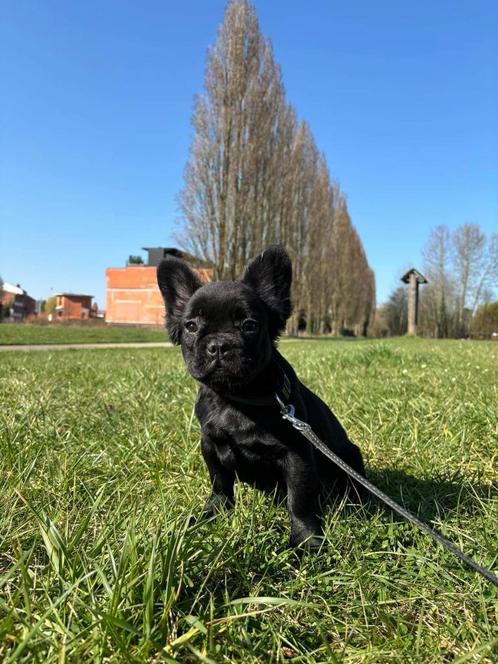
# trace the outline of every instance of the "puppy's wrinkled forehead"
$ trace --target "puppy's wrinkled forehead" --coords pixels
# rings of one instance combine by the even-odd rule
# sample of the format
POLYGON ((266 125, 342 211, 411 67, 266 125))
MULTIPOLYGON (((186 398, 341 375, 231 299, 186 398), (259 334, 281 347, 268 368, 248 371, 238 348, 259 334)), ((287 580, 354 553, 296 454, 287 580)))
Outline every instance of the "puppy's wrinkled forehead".
POLYGON ((241 319, 264 314, 264 305, 253 289, 240 282, 226 282, 215 282, 206 284, 196 291, 188 303, 185 313, 185 318, 201 317, 207 320, 241 319))

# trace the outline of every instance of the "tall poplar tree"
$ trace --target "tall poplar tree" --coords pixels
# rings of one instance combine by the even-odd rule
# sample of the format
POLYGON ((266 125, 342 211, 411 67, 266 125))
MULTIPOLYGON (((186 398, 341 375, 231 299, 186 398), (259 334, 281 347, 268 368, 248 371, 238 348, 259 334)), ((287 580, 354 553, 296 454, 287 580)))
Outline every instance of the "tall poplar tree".
POLYGON ((203 94, 195 98, 193 124, 195 132, 179 201, 184 223, 183 245, 191 252, 213 263, 216 279, 233 279, 240 275, 249 259, 272 243, 282 243, 292 257, 294 273, 293 288, 294 313, 288 327, 295 332, 304 319, 310 332, 321 332, 345 326, 365 332, 375 301, 375 283, 359 238, 351 223, 344 200, 336 184, 332 184, 325 158, 320 154, 308 124, 297 120, 294 109, 286 101, 279 67, 274 60, 270 42, 261 35, 254 7, 246 0, 230 0, 214 46, 208 51, 203 94))
POLYGON ((185 186, 180 195, 180 205, 185 221, 185 237, 189 247, 214 264, 217 278, 234 278, 250 256, 260 248, 272 190, 274 184, 279 122, 284 97, 279 68, 274 61, 270 43, 261 36, 254 8, 245 0, 234 0, 228 3, 216 43, 208 52, 203 95, 196 97, 193 119, 195 133, 185 174, 185 186))

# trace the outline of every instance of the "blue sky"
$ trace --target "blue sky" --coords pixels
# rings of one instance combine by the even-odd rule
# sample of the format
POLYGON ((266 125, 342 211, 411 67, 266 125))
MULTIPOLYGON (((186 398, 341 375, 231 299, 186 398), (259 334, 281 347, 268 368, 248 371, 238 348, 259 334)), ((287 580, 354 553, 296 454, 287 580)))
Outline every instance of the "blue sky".
MULTIPOLYGON (((7 281, 18 282, 38 299, 58 290, 89 292, 105 306, 105 267, 124 265, 129 254, 139 253, 142 246, 173 245, 178 213, 176 201, 192 135, 190 124, 193 94, 202 91, 205 54, 223 17, 224 2, 217 0, 88 0, 80 3, 61 0, 3 0, 0 30, 0 71, 2 90, 0 109, 0 275, 7 281)), ((475 0, 405 1, 255 0, 262 32, 273 41, 275 57, 282 67, 287 96, 301 118, 308 120, 319 148, 326 154, 331 173, 347 194, 350 211, 376 275, 378 302, 385 300, 404 267, 421 264, 421 250, 432 227, 442 223, 454 228, 469 219, 478 222, 487 234, 498 229, 498 2, 475 0)))

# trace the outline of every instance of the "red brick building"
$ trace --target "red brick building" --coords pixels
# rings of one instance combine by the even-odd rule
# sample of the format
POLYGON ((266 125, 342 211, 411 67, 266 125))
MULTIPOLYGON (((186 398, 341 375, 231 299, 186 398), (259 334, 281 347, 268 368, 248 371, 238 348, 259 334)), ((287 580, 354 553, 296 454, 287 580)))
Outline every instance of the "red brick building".
POLYGON ((36 307, 36 301, 31 297, 27 293, 19 284, 15 285, 5 282, 0 291, 0 320, 8 320, 21 321, 34 314, 36 307))
POLYGON ((114 323, 163 326, 165 313, 163 298, 157 285, 156 276, 156 269, 162 259, 168 255, 176 256, 188 262, 203 282, 210 281, 212 273, 206 263, 176 248, 144 248, 148 253, 148 260, 147 265, 139 264, 133 264, 120 268, 107 268, 106 273, 106 322, 114 323))
POLYGON ((58 293, 54 295, 57 298, 52 320, 62 321, 73 320, 88 320, 92 315, 92 295, 67 293, 58 293))

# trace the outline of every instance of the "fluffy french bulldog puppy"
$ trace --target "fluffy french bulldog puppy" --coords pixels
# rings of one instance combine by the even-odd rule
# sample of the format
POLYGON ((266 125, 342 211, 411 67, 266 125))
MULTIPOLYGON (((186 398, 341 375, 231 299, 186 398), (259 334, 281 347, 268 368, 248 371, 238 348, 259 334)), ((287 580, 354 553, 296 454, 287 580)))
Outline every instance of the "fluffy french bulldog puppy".
POLYGON ((348 438, 344 430, 327 405, 300 382, 292 368, 276 349, 276 342, 291 312, 290 290, 292 277, 291 261, 282 247, 271 247, 250 262, 240 280, 201 284, 194 272, 180 259, 167 257, 158 267, 157 278, 166 306, 166 325, 173 343, 180 345, 189 373, 200 383, 195 409, 201 428, 201 450, 210 475, 212 491, 202 513, 211 517, 221 506, 230 507, 234 505, 234 483, 237 478, 267 492, 275 492, 286 497, 291 521, 290 545, 294 546, 306 542, 308 546, 315 547, 321 544, 323 499, 352 489, 353 494, 360 491, 339 468, 320 453, 281 416, 275 394, 296 407, 296 417, 308 422, 320 438, 347 463, 364 476, 365 471, 360 451, 348 438))

